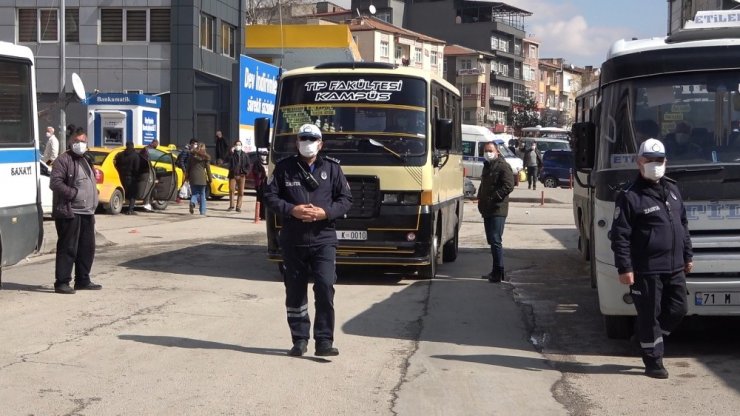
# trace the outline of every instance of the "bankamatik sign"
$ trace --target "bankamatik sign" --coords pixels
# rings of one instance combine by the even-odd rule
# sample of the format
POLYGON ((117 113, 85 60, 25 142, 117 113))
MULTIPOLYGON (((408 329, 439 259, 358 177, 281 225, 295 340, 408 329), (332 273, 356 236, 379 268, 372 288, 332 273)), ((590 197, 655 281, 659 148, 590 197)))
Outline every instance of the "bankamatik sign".
POLYGON ((254 123, 255 119, 263 117, 270 119, 272 125, 279 74, 279 68, 246 56, 240 55, 240 62, 239 120, 240 128, 239 137, 247 151, 255 151, 254 138, 254 123))

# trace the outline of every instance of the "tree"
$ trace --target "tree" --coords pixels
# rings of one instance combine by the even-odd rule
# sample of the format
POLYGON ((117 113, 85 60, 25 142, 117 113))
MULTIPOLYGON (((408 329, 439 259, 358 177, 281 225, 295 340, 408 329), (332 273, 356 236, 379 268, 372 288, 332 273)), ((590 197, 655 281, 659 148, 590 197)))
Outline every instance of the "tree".
POLYGON ((532 97, 526 97, 523 102, 515 103, 513 107, 513 124, 515 129, 518 130, 525 127, 533 127, 541 124, 541 119, 536 100, 532 97))
POLYGON ((287 21, 294 17, 310 15, 316 12, 314 4, 310 4, 308 0, 248 0, 246 11, 246 24, 278 24, 281 16, 281 5, 282 7, 282 20, 287 21), (303 7, 295 7, 303 4, 303 7))

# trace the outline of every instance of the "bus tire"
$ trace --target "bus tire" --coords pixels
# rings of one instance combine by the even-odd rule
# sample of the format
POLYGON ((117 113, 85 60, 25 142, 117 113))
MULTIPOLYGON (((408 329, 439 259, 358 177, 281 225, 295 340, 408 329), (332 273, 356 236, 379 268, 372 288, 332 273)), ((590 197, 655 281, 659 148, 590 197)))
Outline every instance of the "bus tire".
POLYGON ((633 317, 627 316, 604 315, 604 323, 607 336, 610 339, 628 339, 632 334, 634 322, 633 317))
POLYGON ((104 207, 107 213, 113 215, 117 215, 121 213, 123 206, 124 201, 124 197, 123 193, 120 189, 116 189, 112 193, 108 204, 105 204, 104 207))
POLYGON ((436 231, 432 237, 431 245, 429 254, 430 260, 429 264, 425 265, 419 267, 418 272, 418 277, 422 279, 434 279, 436 275, 437 269, 437 260, 439 249, 439 243, 440 237, 436 231))
POLYGON ((443 249, 443 262, 454 262, 458 256, 459 242, 459 229, 457 225, 456 225, 453 239, 444 244, 443 249))

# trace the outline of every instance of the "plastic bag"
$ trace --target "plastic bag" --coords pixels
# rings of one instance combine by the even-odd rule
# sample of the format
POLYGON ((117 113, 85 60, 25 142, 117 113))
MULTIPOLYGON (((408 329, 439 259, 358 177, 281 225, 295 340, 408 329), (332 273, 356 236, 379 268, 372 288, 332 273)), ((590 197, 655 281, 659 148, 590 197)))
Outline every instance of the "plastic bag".
POLYGON ((519 181, 522 182, 527 182, 528 178, 527 177, 527 173, 525 169, 521 169, 523 170, 520 170, 518 175, 519 177, 519 181))
POLYGON ((178 195, 180 199, 187 199, 191 197, 191 189, 189 183, 190 182, 184 182, 179 191, 178 195))

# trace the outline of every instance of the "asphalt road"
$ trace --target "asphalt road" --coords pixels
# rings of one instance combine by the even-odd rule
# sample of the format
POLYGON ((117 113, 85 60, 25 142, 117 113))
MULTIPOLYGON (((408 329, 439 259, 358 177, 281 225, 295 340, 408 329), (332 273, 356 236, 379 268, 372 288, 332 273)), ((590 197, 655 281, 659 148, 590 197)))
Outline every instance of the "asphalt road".
MULTIPOLYGON (((458 262, 442 265, 438 280, 419 280, 404 270, 340 270, 336 301, 337 315, 336 343, 342 354, 328 359, 314 357, 312 344, 306 357, 298 359, 285 356, 290 344, 283 304, 284 291, 275 266, 264 259, 264 224, 253 224, 251 206, 243 214, 225 213, 226 202, 212 202, 208 217, 190 216, 184 203, 164 212, 134 216, 98 216, 99 247, 94 267, 94 280, 104 285, 103 291, 64 296, 52 293, 53 255, 45 254, 4 270, 0 304, 0 401, 3 415, 76 415, 183 414, 296 415, 333 414, 360 415, 468 415, 735 414, 740 404, 736 326, 699 324, 699 330, 682 330, 667 340, 669 380, 652 380, 641 375, 640 361, 626 341, 607 340, 603 332, 594 291, 589 288, 587 264, 578 258, 568 190, 544 190, 546 203, 541 206, 542 192, 516 189, 504 237, 507 265, 513 284, 491 284, 479 278, 491 261, 474 203, 467 203, 458 262)), ((46 222, 48 241, 44 252, 53 249, 53 223, 46 222)))

